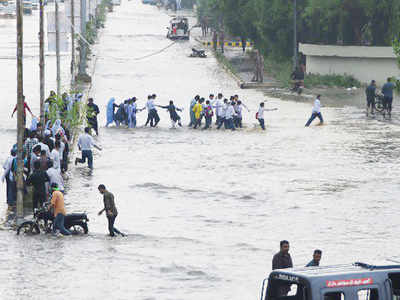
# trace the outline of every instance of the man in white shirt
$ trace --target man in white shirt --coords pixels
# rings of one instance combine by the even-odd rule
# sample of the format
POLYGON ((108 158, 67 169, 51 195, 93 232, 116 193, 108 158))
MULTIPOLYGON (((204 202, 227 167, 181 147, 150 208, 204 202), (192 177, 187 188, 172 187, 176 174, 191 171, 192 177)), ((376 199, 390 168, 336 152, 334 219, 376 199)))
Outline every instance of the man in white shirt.
POLYGON ((277 108, 271 109, 265 109, 264 106, 264 102, 261 102, 256 116, 262 129, 262 130, 266 130, 265 129, 264 112, 269 111, 273 111, 277 110, 277 108))
POLYGON ((94 147, 100 150, 101 150, 101 148, 94 144, 93 138, 92 137, 89 133, 91 128, 87 127, 85 129, 85 133, 81 135, 80 136, 78 140, 78 146, 82 153, 82 159, 76 158, 75 163, 76 166, 79 163, 85 163, 87 158, 88 160, 88 167, 93 170, 93 158, 92 147, 94 147))
POLYGON ((61 173, 61 162, 59 150, 60 150, 60 141, 57 140, 55 143, 55 147, 51 152, 51 153, 50 157, 53 162, 53 168, 56 169, 61 173))
POLYGON ((225 113, 225 117, 226 127, 227 129, 231 129, 233 132, 235 129, 235 125, 234 127, 233 119, 235 115, 235 112, 234 107, 235 103, 233 102, 231 102, 231 104, 227 106, 226 112, 225 113))
POLYGON ((314 105, 312 109, 312 114, 308 121, 307 122, 305 126, 305 127, 309 127, 313 120, 317 117, 319 118, 321 126, 324 123, 323 118, 321 112, 321 106, 320 99, 321 95, 318 95, 315 101, 314 100, 314 105))
POLYGON ((212 102, 211 103, 214 109, 215 107, 216 111, 216 125, 219 125, 221 122, 221 118, 223 118, 223 105, 222 100, 223 96, 222 93, 219 93, 216 99, 212 102))
POLYGON ((49 184, 50 186, 54 183, 56 183, 61 192, 64 193, 64 182, 62 177, 61 174, 58 169, 54 168, 53 163, 51 160, 48 165, 49 167, 50 168, 46 171, 48 176, 50 180, 49 184))
POLYGON ((9 208, 15 206, 16 202, 16 181, 15 181, 12 169, 13 163, 15 159, 17 154, 15 150, 11 150, 11 155, 7 159, 3 166, 4 172, 1 178, 1 179, 3 183, 5 179, 6 181, 6 193, 7 203, 9 207, 9 208))
POLYGON ((227 124, 225 116, 226 116, 226 112, 228 108, 229 104, 227 99, 224 99, 224 102, 222 106, 219 118, 219 122, 217 128, 218 129, 220 129, 222 125, 223 123, 225 127, 226 130, 227 128, 227 124))

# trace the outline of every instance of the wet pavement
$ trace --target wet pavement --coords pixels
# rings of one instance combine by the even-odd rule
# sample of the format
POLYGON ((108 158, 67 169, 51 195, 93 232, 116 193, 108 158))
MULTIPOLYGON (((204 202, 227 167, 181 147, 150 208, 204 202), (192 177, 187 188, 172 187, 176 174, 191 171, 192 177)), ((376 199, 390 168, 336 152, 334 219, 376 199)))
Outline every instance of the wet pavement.
MULTIPOLYGON (((142 128, 147 116, 145 112, 138 113, 139 128, 133 130, 101 127, 96 142, 104 148, 101 152, 95 150, 94 171, 90 172, 86 166, 71 166, 66 197, 67 211, 88 211, 89 219, 89 236, 57 238, 44 235, 36 237, 20 237, 9 231, 0 231, 0 293, 4 299, 175 299, 258 299, 262 281, 271 269, 272 255, 278 251, 280 239, 288 239, 291 243, 291 254, 296 266, 306 265, 316 247, 324 250, 322 265, 359 261, 374 263, 398 256, 392 245, 400 243, 398 220, 399 171, 398 163, 400 139, 397 108, 392 121, 382 121, 380 117, 367 119, 362 108, 350 105, 322 108, 327 125, 304 128, 312 103, 296 103, 269 98, 267 108, 277 107, 279 111, 266 113, 267 132, 255 128, 255 111, 265 95, 253 90, 239 90, 232 78, 225 74, 211 55, 206 59, 193 59, 188 57, 195 42, 179 42, 159 54, 146 59, 136 60, 166 47, 172 42, 165 38, 169 16, 155 7, 143 5, 137 1, 124 2, 110 14, 95 51, 97 59, 92 94, 101 111, 99 124, 105 124, 105 107, 110 97, 116 97, 118 102, 136 95, 142 108, 149 93, 157 93, 157 103, 166 105, 170 99, 185 109, 181 116, 186 125, 189 119, 188 106, 192 96, 221 92, 227 95, 238 94, 252 111, 244 115, 245 128, 237 132, 192 130, 187 127, 171 130, 168 112, 158 109, 161 119, 159 128, 142 128), (115 195, 119 214, 115 226, 128 234, 126 238, 111 238, 106 236, 106 217, 96 215, 102 207, 102 199, 96 188, 103 182, 115 195)), ((3 139, 0 158, 5 159, 14 135, 15 120, 10 120, 8 114, 12 106, 14 92, 11 88, 3 101, 1 132, 3 139)), ((11 70, 14 61, 0 62, 11 70)), ((5 195, 4 184, 0 190, 1 195, 5 195)), ((36 72, 33 63, 30 72, 36 72)))

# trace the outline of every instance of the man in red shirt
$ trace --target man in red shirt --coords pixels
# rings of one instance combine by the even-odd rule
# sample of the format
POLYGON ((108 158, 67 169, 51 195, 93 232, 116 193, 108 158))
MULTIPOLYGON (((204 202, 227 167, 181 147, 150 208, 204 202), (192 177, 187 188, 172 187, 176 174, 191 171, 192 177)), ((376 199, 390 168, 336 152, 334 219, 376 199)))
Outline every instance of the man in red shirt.
MULTIPOLYGON (((23 96, 24 104, 24 124, 26 124, 26 110, 28 110, 31 115, 32 116, 33 116, 33 112, 32 114, 31 110, 25 101, 25 96, 23 96)), ((11 116, 12 118, 14 114, 17 110, 17 108, 18 104, 17 104, 14 109, 12 114, 11 116)))

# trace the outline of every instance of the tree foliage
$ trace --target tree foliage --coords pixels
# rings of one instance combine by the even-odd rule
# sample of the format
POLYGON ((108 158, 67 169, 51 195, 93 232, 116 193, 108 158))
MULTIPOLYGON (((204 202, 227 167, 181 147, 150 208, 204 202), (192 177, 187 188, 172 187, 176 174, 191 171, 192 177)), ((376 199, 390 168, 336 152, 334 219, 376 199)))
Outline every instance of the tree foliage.
MULTIPOLYGON (((297 0, 298 40, 304 43, 326 44, 388 46, 392 44, 393 39, 398 37, 400 32, 400 0, 297 0)), ((251 39, 256 43, 257 47, 277 57, 288 57, 292 54, 293 32, 293 0, 198 0, 198 16, 207 16, 210 20, 211 25, 218 30, 222 27, 233 35, 251 39)))

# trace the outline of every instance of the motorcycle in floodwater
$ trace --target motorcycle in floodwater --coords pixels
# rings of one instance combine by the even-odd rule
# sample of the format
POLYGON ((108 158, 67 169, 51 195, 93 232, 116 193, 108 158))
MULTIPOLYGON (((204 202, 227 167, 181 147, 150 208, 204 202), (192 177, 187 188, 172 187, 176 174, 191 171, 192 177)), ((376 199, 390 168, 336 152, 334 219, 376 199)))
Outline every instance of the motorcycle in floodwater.
POLYGON ((190 57, 196 57, 205 58, 208 56, 206 55, 204 50, 198 50, 194 48, 192 48, 192 54, 191 52, 190 57))
MULTIPOLYGON (((34 235, 38 234, 42 231, 46 233, 52 233, 53 223, 55 218, 48 208, 48 204, 45 203, 41 208, 35 209, 34 214, 33 220, 23 222, 17 229, 17 235, 21 234, 28 235, 34 235)), ((89 220, 86 213, 73 213, 65 215, 64 227, 68 230, 74 235, 81 234, 88 234, 88 227, 87 223, 89 220)))

